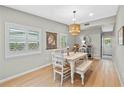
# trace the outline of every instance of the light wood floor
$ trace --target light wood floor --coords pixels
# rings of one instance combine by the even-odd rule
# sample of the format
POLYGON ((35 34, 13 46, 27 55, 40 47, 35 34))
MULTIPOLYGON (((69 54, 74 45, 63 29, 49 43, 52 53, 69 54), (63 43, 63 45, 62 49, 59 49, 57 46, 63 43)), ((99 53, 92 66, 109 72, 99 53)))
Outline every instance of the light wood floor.
MULTIPOLYGON (((84 86, 87 87, 119 87, 120 85, 120 83, 116 72, 113 64, 110 60, 104 60, 98 61, 100 60, 94 60, 92 66, 92 72, 90 69, 86 74, 85 80, 85 84, 84 86)), ((48 66, 48 67, 43 68, 39 70, 35 71, 20 77, 6 82, 2 84, 0 84, 1 87, 59 87, 60 85, 60 80, 59 75, 56 81, 53 80, 52 71, 52 66, 48 66)), ((81 79, 79 75, 77 74, 75 74, 75 81, 73 85, 70 82, 70 78, 64 81, 64 82, 63 86, 66 87, 82 87, 80 86, 84 87, 81 85, 81 79)))

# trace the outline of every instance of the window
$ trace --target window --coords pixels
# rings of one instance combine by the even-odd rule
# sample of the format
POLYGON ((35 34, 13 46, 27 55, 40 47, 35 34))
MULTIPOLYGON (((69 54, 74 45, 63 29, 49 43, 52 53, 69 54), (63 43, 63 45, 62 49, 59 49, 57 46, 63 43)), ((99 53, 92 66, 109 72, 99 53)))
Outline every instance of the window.
POLYGON ((25 50, 26 42, 26 33, 24 31, 15 29, 14 28, 10 28, 9 31, 9 43, 8 41, 9 45, 9 50, 12 51, 20 51, 25 50))
POLYGON ((62 48, 66 48, 67 46, 67 35, 66 34, 62 34, 61 32, 60 37, 60 47, 62 48))
POLYGON ((41 38, 40 40, 41 34, 41 30, 42 29, 33 27, 18 25, 19 24, 7 23, 5 25, 6 32, 5 35, 5 39, 6 53, 6 57, 12 57, 26 55, 37 53, 41 53, 41 41, 40 43, 41 38))
POLYGON ((28 49, 30 50, 34 50, 39 48, 39 33, 34 31, 29 31, 28 34, 28 49))
POLYGON ((112 39, 110 38, 104 38, 104 44, 110 46, 108 45, 112 45, 111 44, 112 39))

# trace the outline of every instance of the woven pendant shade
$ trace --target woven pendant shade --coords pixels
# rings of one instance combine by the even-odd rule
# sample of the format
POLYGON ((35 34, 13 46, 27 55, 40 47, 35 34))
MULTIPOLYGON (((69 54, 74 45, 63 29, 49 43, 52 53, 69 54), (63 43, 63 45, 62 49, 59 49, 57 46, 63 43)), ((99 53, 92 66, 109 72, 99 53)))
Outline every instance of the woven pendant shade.
POLYGON ((72 24, 70 25, 69 26, 69 32, 73 35, 79 35, 80 31, 80 24, 72 24))

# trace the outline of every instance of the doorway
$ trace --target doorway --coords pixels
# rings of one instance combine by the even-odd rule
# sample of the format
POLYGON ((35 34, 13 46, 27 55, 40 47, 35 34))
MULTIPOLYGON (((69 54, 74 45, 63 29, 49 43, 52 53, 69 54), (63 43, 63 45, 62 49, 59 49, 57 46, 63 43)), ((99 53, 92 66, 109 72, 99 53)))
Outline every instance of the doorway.
POLYGON ((112 35, 113 37, 112 32, 104 32, 102 35, 102 58, 112 59, 112 35))

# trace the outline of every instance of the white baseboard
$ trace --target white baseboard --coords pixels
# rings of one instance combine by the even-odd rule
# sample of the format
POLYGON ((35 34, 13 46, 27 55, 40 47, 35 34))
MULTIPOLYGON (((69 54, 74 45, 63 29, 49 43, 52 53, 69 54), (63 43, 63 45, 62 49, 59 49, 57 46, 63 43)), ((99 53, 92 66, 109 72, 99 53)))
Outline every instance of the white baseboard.
POLYGON ((124 86, 124 85, 121 78, 120 74, 115 63, 113 62, 115 69, 117 74, 122 87, 124 86))
POLYGON ((0 83, 2 83, 13 79, 24 75, 29 73, 40 69, 48 66, 52 64, 50 63, 39 67, 37 67, 35 68, 21 73, 8 77, 4 79, 0 80, 0 83))

